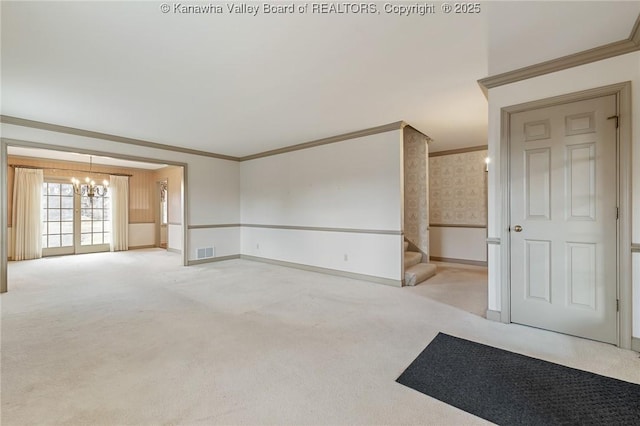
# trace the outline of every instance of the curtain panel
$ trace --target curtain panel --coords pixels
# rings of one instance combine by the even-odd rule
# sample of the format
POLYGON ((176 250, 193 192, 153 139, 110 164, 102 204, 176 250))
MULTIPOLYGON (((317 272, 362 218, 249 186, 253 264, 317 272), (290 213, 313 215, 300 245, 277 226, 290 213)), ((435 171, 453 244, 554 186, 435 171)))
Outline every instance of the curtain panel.
POLYGON ((13 206, 12 213, 12 230, 14 246, 13 260, 24 260, 42 258, 42 205, 43 169, 32 169, 16 168, 14 176, 13 206))
POLYGON ((128 250, 129 201, 129 180, 127 176, 112 176, 110 178, 110 183, 109 190, 111 194, 112 217, 111 222, 112 227, 110 251, 119 251, 128 250))

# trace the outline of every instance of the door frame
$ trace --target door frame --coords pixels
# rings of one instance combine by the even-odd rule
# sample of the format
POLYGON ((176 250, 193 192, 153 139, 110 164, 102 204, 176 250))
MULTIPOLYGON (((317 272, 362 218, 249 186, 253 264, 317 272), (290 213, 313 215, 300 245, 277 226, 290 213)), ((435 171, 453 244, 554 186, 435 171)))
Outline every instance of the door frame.
MULTIPOLYGON (((52 144, 0 137, 0 182, 3 182, 0 186, 0 293, 8 292, 8 274, 7 270, 8 262, 8 236, 6 231, 8 223, 7 216, 8 196, 5 182, 7 182, 8 152, 8 146, 18 146, 84 154, 116 158, 125 160, 177 166, 182 168, 183 172, 181 198, 181 213, 183 218, 188 218, 189 195, 188 186, 188 163, 148 157, 136 156, 114 152, 104 151, 64 145, 52 144)), ((188 223, 183 220, 182 231, 182 266, 188 266, 188 252, 189 242, 188 223)))
POLYGON ((510 191, 511 187, 510 174, 510 122, 512 114, 611 95, 616 95, 619 121, 617 140, 617 197, 619 209, 619 219, 617 225, 617 295, 619 306, 617 330, 618 334, 617 338, 618 346, 630 350, 632 337, 631 224, 632 215, 631 204, 631 82, 625 82, 505 107, 501 110, 500 163, 502 204, 501 208, 502 220, 502 228, 500 232, 501 250, 501 311, 500 320, 504 323, 511 323, 511 265, 510 218, 510 191))
MULTIPOLYGON (((163 225, 166 228, 168 224, 162 225, 162 216, 160 212, 160 208, 161 196, 160 197, 162 182, 167 186, 167 198, 168 196, 168 178, 163 178, 156 181, 155 184, 154 202, 155 208, 154 219, 155 217, 155 247, 162 248, 162 229, 163 225)), ((165 248, 163 249, 168 249, 168 240, 165 248)))
MULTIPOLYGON (((72 255, 76 254, 77 238, 79 233, 78 224, 75 217, 77 208, 79 208, 77 195, 74 192, 73 201, 73 245, 53 248, 42 248, 42 257, 47 257, 65 255, 72 255), (45 255, 45 250, 49 252, 45 255)), ((43 183, 66 184, 71 184, 69 179, 61 177, 48 177, 44 174, 43 183)))

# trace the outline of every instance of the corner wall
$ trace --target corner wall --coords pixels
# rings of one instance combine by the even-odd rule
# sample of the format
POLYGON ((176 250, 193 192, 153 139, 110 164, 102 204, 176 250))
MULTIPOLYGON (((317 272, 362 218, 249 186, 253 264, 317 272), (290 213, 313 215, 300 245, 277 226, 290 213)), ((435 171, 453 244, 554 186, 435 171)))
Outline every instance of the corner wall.
MULTIPOLYGON (((640 245, 640 51, 616 57, 495 88, 489 90, 489 153, 492 163, 489 174, 489 238, 499 238, 503 229, 508 225, 508 218, 502 218, 501 166, 500 161, 501 108, 528 102, 628 81, 632 81, 632 121, 632 244, 640 245)), ((502 269, 501 261, 502 249, 500 244, 491 244, 489 248, 489 310, 500 311, 503 302, 501 292, 502 269)), ((632 255, 632 294, 633 336, 640 339, 640 259, 640 253, 635 251, 632 255)))
POLYGON ((429 240, 429 171, 428 154, 429 150, 428 143, 431 139, 411 127, 407 126, 403 128, 404 160, 404 227, 405 237, 427 256, 427 260, 430 255, 429 240))
POLYGON ((402 278, 402 138, 401 129, 243 162, 240 166, 241 196, 241 254, 245 255, 392 280, 399 284, 402 278))
MULTIPOLYGON (((184 181, 183 176, 183 167, 169 166, 155 171, 154 178, 156 182, 163 180, 167 180, 167 191, 168 197, 166 238, 167 236, 167 249, 174 251, 181 251, 183 243, 182 228, 184 225, 184 219, 182 213, 182 206, 184 181)), ((154 181, 154 191, 156 188, 154 181)))

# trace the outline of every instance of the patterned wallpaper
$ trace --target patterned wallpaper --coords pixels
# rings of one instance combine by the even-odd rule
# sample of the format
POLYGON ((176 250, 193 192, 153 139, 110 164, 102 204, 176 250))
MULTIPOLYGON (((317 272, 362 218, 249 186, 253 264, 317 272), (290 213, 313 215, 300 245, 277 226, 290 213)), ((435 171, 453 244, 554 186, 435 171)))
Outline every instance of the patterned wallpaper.
POLYGON ((404 130, 404 225, 405 237, 419 248, 424 254, 429 254, 428 226, 429 222, 429 207, 427 173, 428 161, 428 137, 407 126, 404 130))
POLYGON ((480 225, 485 226, 487 222, 487 203, 485 161, 487 150, 438 156, 429 158, 430 224, 480 225))

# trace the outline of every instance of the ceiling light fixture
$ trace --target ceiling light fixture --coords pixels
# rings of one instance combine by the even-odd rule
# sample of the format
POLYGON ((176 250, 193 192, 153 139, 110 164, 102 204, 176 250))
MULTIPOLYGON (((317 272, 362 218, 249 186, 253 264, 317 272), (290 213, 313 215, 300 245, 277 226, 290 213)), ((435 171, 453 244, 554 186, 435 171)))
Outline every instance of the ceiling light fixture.
MULTIPOLYGON (((92 201, 95 196, 103 197, 107 195, 109 182, 107 180, 103 180, 102 185, 98 185, 94 180, 87 176, 84 183, 83 183, 78 179, 74 177, 71 180, 73 184, 75 193, 84 196, 88 197, 92 201)), ((92 172, 92 156, 90 156, 90 163, 89 176, 92 172)))

